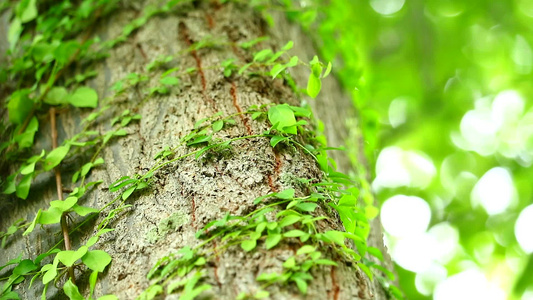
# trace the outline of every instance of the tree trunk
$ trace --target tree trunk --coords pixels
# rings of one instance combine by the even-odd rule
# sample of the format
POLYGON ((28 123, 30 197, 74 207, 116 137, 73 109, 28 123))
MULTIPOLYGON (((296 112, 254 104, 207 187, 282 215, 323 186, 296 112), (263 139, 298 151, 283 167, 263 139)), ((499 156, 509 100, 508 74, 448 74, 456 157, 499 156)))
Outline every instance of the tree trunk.
MULTIPOLYGON (((289 39, 295 42, 293 53, 306 63, 316 53, 310 41, 297 25, 287 22, 282 13, 274 13, 275 26, 269 27, 259 12, 243 4, 202 1, 182 5, 173 13, 153 17, 126 41, 112 49, 108 58, 96 67, 99 75, 89 83, 103 99, 111 95, 110 86, 132 72, 143 73, 147 64, 159 56, 180 53, 168 66, 185 70, 196 67, 196 71, 180 77, 180 84, 171 88, 169 94, 154 96, 145 101, 145 88, 132 88, 115 101, 95 130, 106 132, 111 128, 109 120, 127 108, 141 115, 141 120, 126 127, 128 135, 114 140, 99 153, 106 163, 90 171, 90 181, 104 181, 84 197, 82 205, 98 208, 106 206, 117 194, 109 192, 108 187, 120 177, 144 173, 155 165, 154 156, 166 146, 175 147, 194 127, 197 121, 220 113, 224 116, 246 111, 253 105, 283 103, 298 106, 301 100, 282 79, 265 76, 233 75, 225 77, 220 66, 227 58, 235 58, 240 66, 252 61, 253 52, 237 48, 236 44, 264 36, 271 37, 253 48, 279 50, 289 39), (211 40, 216 46, 187 51, 194 43, 211 40)), ((120 299, 135 299, 151 284, 146 275, 159 259, 187 246, 193 247, 202 243, 194 234, 211 221, 221 219, 227 214, 243 216, 257 208, 254 198, 294 187, 297 197, 309 192, 297 182, 299 178, 319 180, 323 175, 315 160, 300 149, 280 144, 273 149, 266 137, 236 140, 226 151, 208 152, 198 159, 192 156, 168 165, 155 172, 149 188, 133 193, 126 203, 132 205, 118 213, 107 226, 115 230, 104 234, 93 248, 104 250, 113 258, 112 263, 100 277, 95 290, 95 296, 114 294, 120 299)), ((274 248, 266 250, 263 239, 253 251, 245 252, 237 245, 223 249, 217 248, 222 242, 216 239, 210 246, 214 255, 206 263, 203 281, 213 288, 202 293, 202 299, 235 299, 242 292, 252 295, 261 290, 262 283, 255 280, 259 274, 281 270, 283 262, 303 245, 296 239, 284 239, 274 248)), ((303 296, 293 283, 287 285, 275 284, 267 288, 271 299, 388 299, 378 280, 371 281, 359 268, 327 246, 321 249, 323 256, 337 262, 338 267, 320 266, 312 269, 307 293, 303 296)), ((330 146, 340 146, 347 137, 345 120, 352 117, 352 105, 333 78, 324 79, 321 95, 311 102, 316 115, 324 121, 330 146)), ((19 218, 33 219, 38 209, 46 209, 50 200, 57 199, 53 174, 49 172, 35 178, 28 200, 1 199, 10 202, 9 213, 0 217, 0 226, 3 230, 19 218)), ((60 240, 60 227, 51 225, 36 229, 26 236, 17 235, 10 239, 0 258, 0 266, 23 252, 23 258, 32 259, 51 248, 60 240)), ((118 35, 129 21, 136 17, 147 3, 134 0, 108 18, 94 32, 104 40, 118 35)), ((247 114, 235 116, 236 126, 226 126, 213 137, 222 141, 235 137, 260 134, 269 128, 266 120, 254 120, 247 114)), ((71 137, 81 130, 79 110, 71 109, 58 115, 59 140, 71 137)), ((97 218, 71 235, 73 250, 84 244, 97 232, 96 226, 116 204, 104 210, 97 218)), ((70 188, 71 175, 95 153, 78 153, 61 164, 62 182, 70 188)), ((322 204, 316 211, 330 218, 317 223, 321 231, 330 229, 343 231, 341 221, 322 204)), ((39 299, 43 288, 38 279, 30 288, 27 280, 14 289, 25 299, 39 299)), ((51 149, 49 123, 43 116, 36 149, 51 149)), ((385 253, 379 222, 374 221, 368 243, 385 253)), ((88 292, 88 272, 76 270, 77 283, 84 294, 88 292)), ((296 68, 289 70, 300 86, 305 86, 308 70, 296 68)), ((346 173, 350 168, 350 162, 342 155, 337 155, 338 168, 346 173)), ((46 296, 51 299, 65 299, 62 291, 49 287, 46 296)), ((181 147, 175 156, 182 155, 197 149, 181 147)), ((157 86, 159 73, 146 85, 157 86)), ((176 300, 178 293, 160 297, 176 300)), ((73 218, 76 225, 84 219, 73 218)))

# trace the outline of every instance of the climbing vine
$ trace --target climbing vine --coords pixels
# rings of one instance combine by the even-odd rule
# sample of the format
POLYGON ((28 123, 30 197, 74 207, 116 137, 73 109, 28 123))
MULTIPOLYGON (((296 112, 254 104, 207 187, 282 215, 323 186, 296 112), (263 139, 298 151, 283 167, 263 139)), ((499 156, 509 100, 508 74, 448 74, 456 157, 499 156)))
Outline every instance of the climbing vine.
MULTIPOLYGON (((368 247, 369 221, 378 213, 371 200, 360 201, 359 189, 353 178, 337 171, 334 162, 327 154, 327 143, 309 108, 285 104, 252 106, 248 110, 225 116, 220 113, 198 121, 177 145, 168 145, 154 157, 153 166, 144 173, 125 175, 109 185, 108 192, 114 196, 104 207, 96 208, 82 205, 101 181, 89 181, 91 171, 106 164, 100 152, 114 140, 128 135, 128 126, 142 118, 136 111, 152 97, 167 94, 174 88, 178 87, 183 76, 202 71, 198 66, 182 70, 171 66, 173 61, 204 48, 234 46, 253 53, 251 61, 244 64, 233 58, 229 58, 216 65, 202 67, 221 71, 224 76, 261 76, 284 79, 297 93, 302 92, 286 70, 296 67, 307 67, 310 75, 304 92, 314 99, 321 91, 321 82, 332 70, 332 63, 324 64, 316 55, 309 63, 289 54, 293 44, 291 40, 277 52, 267 49, 258 49, 258 44, 269 38, 263 37, 240 43, 208 39, 190 44, 187 49, 177 53, 157 57, 148 64, 143 72, 130 73, 113 84, 110 96, 100 100, 97 92, 84 83, 98 74, 90 66, 106 57, 109 50, 127 40, 130 35, 154 16, 168 13, 187 0, 172 0, 148 6, 115 37, 104 41, 91 36, 98 21, 120 8, 117 0, 86 0, 76 4, 66 1, 38 3, 34 0, 24 0, 2 3, 0 10, 8 9, 12 15, 8 35, 9 48, 7 52, 8 64, 0 67, 0 80, 8 97, 6 101, 8 120, 0 124, 5 134, 2 138, 0 149, 6 159, 0 166, 9 175, 0 177, 2 194, 27 200, 35 177, 51 171, 55 175, 58 199, 39 209, 32 220, 19 219, 0 235, 2 249, 19 231, 25 236, 43 226, 59 226, 63 237, 53 247, 33 258, 23 258, 22 254, 0 267, 0 271, 11 269, 1 280, 0 299, 20 299, 13 287, 29 279, 29 286, 39 279, 44 286, 42 296, 44 300, 50 284, 59 285, 70 299, 85 299, 75 282, 74 269, 90 272, 88 298, 92 300, 99 274, 105 271, 112 260, 111 255, 95 247, 101 236, 114 230, 108 226, 118 213, 132 206, 126 202, 135 192, 152 186, 154 175, 165 166, 190 158, 201 160, 231 148, 239 140, 268 139, 272 148, 285 147, 312 157, 322 171, 321 178, 296 178, 296 187, 250 199, 257 208, 244 216, 227 214, 222 219, 211 221, 198 232, 199 243, 161 258, 147 275, 152 284, 140 295, 139 299, 151 299, 160 294, 181 293, 180 299, 192 299, 212 287, 204 281, 206 264, 231 247, 239 247, 247 253, 261 246, 268 250, 287 240, 298 241, 300 246, 294 255, 285 260, 279 272, 259 274, 256 279, 262 290, 241 292, 238 299, 261 299, 269 296, 268 287, 275 284, 295 286, 304 295, 312 278, 310 271, 319 266, 336 266, 337 262, 319 249, 331 248, 340 259, 352 261, 372 279, 374 275, 372 268, 385 272, 388 278, 380 278, 394 296, 400 298, 401 294, 390 282, 394 280, 392 273, 366 259, 367 254, 383 259, 379 249, 368 247), (80 131, 58 144, 56 119, 62 110, 74 108, 82 109, 86 114, 80 131), (248 115, 254 121, 269 124, 269 130, 259 134, 222 138, 215 134, 237 124, 234 118, 248 115), (124 92, 143 89, 142 99, 136 104, 107 120, 106 115, 124 92), (63 188, 60 165, 82 157, 79 153, 90 153, 90 159, 81 162, 70 178, 71 188, 63 188), (69 237, 97 217, 96 232, 83 244, 74 249, 69 237), (38 144, 36 138, 43 115, 49 115, 52 134, 51 147, 47 149, 38 144), (318 230, 318 223, 336 216, 340 217, 345 230, 318 230), (95 130, 96 125, 108 122, 107 131, 95 130), (9 160, 16 161, 17 169, 6 165, 9 160), (147 87, 151 78, 157 78, 157 84, 147 87)), ((250 3, 272 22, 266 9, 276 4, 305 26, 314 20, 313 10, 305 10, 296 15, 289 1, 273 4, 269 0, 250 3)), ((99 300, 118 299, 113 295, 104 295, 99 300)))

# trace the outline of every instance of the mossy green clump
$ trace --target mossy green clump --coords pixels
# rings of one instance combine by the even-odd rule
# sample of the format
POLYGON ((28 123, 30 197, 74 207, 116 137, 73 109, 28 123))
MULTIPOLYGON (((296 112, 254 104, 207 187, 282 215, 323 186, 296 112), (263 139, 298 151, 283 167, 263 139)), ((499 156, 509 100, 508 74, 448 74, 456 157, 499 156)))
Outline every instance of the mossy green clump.
POLYGON ((190 220, 189 216, 183 212, 175 212, 170 216, 160 221, 158 226, 153 228, 146 234, 146 238, 149 243, 155 243, 168 234, 175 231, 179 228, 185 224, 187 224, 190 220))

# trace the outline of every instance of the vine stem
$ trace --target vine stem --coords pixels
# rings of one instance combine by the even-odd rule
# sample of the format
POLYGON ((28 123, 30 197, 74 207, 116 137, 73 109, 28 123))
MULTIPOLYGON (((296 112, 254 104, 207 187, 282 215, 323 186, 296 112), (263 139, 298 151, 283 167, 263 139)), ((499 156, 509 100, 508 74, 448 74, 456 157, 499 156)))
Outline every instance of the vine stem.
MULTIPOLYGON (((56 111, 55 107, 51 107, 49 113, 50 113, 51 129, 52 145, 52 149, 56 149, 58 147, 57 138, 58 140, 57 132, 56 115, 56 111)), ((71 244, 68 230, 68 226, 66 218, 66 213, 63 213, 60 220, 61 228, 63 235, 65 247, 65 250, 71 250, 71 244)), ((54 168, 56 182, 56 186, 58 198, 61 202, 63 199, 63 189, 61 179, 61 175, 59 166, 54 168)), ((74 284, 75 284, 74 270, 71 266, 68 269, 69 276, 74 284)))

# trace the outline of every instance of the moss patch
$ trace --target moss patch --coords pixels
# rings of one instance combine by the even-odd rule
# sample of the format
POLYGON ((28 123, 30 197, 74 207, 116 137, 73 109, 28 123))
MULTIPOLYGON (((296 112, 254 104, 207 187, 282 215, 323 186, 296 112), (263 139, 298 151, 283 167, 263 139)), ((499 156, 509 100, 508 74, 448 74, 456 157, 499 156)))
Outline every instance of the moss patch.
POLYGON ((165 219, 161 220, 158 226, 150 229, 146 236, 147 241, 151 243, 155 243, 165 236, 169 233, 177 230, 183 225, 188 223, 190 218, 188 215, 183 212, 177 212, 172 214, 172 215, 165 219))

